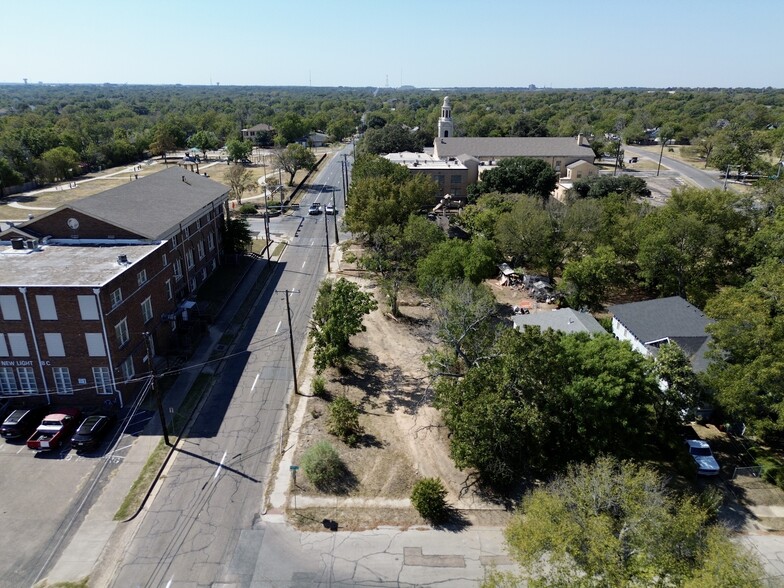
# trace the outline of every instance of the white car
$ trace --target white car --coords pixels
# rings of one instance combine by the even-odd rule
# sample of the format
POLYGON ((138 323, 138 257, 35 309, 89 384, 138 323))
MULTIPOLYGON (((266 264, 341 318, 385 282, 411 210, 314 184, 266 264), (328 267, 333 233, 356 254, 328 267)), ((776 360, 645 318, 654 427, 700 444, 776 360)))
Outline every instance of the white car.
POLYGON ((713 455, 710 447, 708 443, 702 440, 686 440, 689 449, 689 453, 697 466, 697 472, 699 475, 714 476, 719 474, 720 467, 713 455))
POLYGON ((328 203, 325 208, 325 214, 329 215, 333 215, 336 214, 336 209, 334 205, 330 203, 328 203))

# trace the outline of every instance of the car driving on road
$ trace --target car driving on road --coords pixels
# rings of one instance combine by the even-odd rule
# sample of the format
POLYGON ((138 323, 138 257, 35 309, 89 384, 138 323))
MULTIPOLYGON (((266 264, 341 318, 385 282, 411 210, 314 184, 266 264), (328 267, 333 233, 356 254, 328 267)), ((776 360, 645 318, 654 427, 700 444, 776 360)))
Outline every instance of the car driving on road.
POLYGON ((325 214, 329 215, 333 215, 336 214, 336 209, 334 205, 330 203, 326 205, 325 210, 325 214))
POLYGON ((318 202, 314 202, 309 206, 308 213, 310 215, 316 215, 321 214, 321 206, 318 202))

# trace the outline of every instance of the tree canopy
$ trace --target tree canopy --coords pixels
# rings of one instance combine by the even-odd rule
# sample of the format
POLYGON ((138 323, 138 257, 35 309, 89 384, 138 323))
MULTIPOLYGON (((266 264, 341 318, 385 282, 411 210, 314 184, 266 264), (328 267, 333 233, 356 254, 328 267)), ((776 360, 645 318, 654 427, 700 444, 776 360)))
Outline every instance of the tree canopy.
POLYGON ((592 464, 577 464, 542 488, 536 489, 526 496, 505 533, 511 556, 532 575, 527 584, 533 586, 611 586, 624 587, 661 585, 665 586, 754 588, 763 586, 763 571, 756 556, 731 541, 727 531, 712 521, 715 513, 696 497, 679 497, 668 491, 663 478, 650 468, 601 456, 592 464))
POLYGON ((290 175, 288 185, 293 186, 295 173, 301 169, 310 169, 314 167, 316 163, 316 158, 313 152, 303 145, 296 143, 290 143, 286 148, 278 152, 276 156, 278 162, 281 168, 290 175))
POLYGON ((504 194, 525 194, 536 197, 546 203, 557 184, 557 174, 550 164, 540 159, 521 157, 513 157, 500 160, 497 167, 488 170, 483 173, 478 188, 481 193, 498 192, 504 194))

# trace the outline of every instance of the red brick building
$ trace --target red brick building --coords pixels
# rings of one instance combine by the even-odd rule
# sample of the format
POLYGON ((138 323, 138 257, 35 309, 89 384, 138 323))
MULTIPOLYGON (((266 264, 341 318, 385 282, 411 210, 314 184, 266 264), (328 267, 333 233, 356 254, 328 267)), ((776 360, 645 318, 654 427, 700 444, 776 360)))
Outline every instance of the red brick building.
POLYGON ((148 373, 148 345, 153 355, 164 353, 178 343, 179 333, 187 326, 189 299, 220 263, 221 228, 226 209, 228 188, 203 176, 174 167, 63 206, 0 233, 0 395, 22 399, 22 403, 49 402, 82 406, 100 405, 109 400, 117 407, 129 402, 148 373))

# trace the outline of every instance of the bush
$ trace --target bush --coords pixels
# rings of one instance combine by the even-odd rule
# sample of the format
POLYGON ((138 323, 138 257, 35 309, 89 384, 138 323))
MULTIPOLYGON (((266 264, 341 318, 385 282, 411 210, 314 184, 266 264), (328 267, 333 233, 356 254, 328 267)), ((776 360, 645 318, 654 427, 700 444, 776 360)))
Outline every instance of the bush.
POLYGON ((321 398, 325 398, 327 395, 326 386, 326 382, 323 376, 317 375, 312 379, 312 394, 316 397, 321 398))
POLYGON ((358 419, 359 413, 357 406, 345 397, 337 397, 329 407, 328 428, 328 432, 336 436, 349 445, 355 445, 363 431, 358 419))
POLYGON ((309 481, 317 488, 323 491, 328 490, 337 486, 344 472, 344 466, 337 452, 329 442, 324 441, 320 441, 305 451, 301 459, 301 466, 309 481))
POLYGON ((443 522, 447 517, 449 510, 448 505, 445 499, 447 493, 440 479, 436 478, 425 478, 418 481, 414 486, 411 496, 412 505, 423 518, 433 523, 443 522))
POLYGON ((239 210, 240 214, 245 215, 253 215, 257 214, 257 207, 253 204, 242 204, 239 210))

